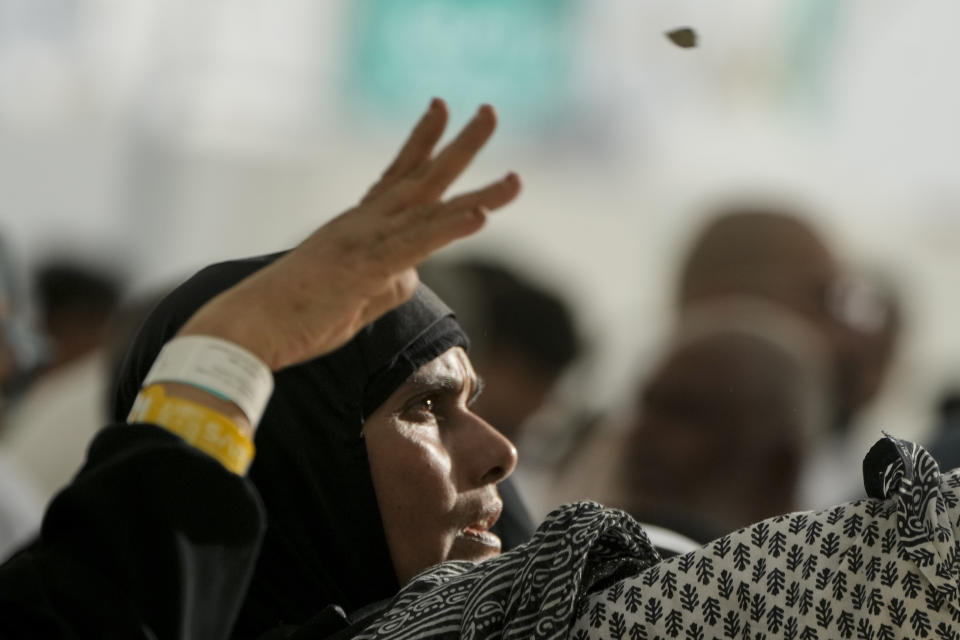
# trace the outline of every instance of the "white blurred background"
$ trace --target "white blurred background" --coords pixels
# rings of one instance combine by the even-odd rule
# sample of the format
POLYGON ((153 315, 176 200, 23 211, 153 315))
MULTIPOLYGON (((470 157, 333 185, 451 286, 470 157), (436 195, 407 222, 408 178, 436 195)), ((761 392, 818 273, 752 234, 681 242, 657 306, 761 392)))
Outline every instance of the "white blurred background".
POLYGON ((496 105, 503 126, 459 186, 466 189, 514 168, 525 181, 524 195, 478 236, 449 249, 449 253, 492 253, 566 292, 577 305, 582 325, 597 351, 585 397, 596 406, 614 404, 665 330, 676 261, 712 201, 740 190, 787 195, 805 204, 839 253, 854 265, 892 278, 902 293, 907 325, 895 372, 861 432, 868 441, 880 427, 913 437, 928 429, 933 398, 946 383, 960 379, 960 123, 958 3, 948 0, 906 3, 892 0, 604 0, 353 0, 0 0, 0 230, 25 268, 50 254, 80 255, 124 273, 136 292, 171 283, 212 260, 284 249, 331 216, 353 204, 382 169, 432 95, 448 99, 456 128, 484 101, 496 105), (687 25, 700 34, 696 49, 672 45, 663 33, 687 25))

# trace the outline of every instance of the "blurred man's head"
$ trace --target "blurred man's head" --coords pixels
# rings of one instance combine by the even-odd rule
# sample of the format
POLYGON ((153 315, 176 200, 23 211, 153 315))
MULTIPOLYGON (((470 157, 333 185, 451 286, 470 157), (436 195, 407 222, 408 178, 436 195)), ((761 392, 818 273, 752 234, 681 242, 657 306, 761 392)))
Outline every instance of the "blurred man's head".
POLYGON ((34 290, 40 308, 42 325, 52 341, 53 352, 50 367, 55 368, 77 360, 100 346, 105 340, 105 329, 119 302, 122 286, 119 278, 109 274, 105 271, 79 261, 55 259, 39 265, 34 275, 34 290))
POLYGON ((898 327, 897 311, 889 293, 849 278, 839 260, 809 223, 788 210, 753 206, 727 208, 703 229, 692 244, 681 272, 678 300, 681 310, 692 305, 733 295, 758 297, 776 303, 802 316, 820 331, 830 345, 835 375, 836 411, 835 426, 845 428, 852 416, 877 393, 892 354, 898 327))
POLYGON ((800 319, 767 303, 740 302, 692 310, 662 360, 636 394, 636 411, 625 459, 625 496, 642 510, 693 514, 730 528, 794 509, 796 483, 807 442, 826 427, 824 349, 815 331, 800 319))
POLYGON ((690 249, 682 272, 679 290, 679 302, 681 307, 710 298, 731 295, 752 295, 772 300, 788 307, 819 325, 828 325, 832 319, 825 304, 830 286, 841 277, 841 269, 831 251, 809 224, 794 215, 763 209, 736 208, 723 213, 715 218, 702 230, 690 249))

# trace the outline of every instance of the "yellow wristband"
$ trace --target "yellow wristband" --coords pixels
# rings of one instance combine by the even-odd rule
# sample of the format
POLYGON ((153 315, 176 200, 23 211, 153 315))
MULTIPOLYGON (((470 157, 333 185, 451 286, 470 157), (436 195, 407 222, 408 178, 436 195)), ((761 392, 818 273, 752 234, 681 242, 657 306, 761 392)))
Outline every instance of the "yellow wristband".
POLYGON ((201 404, 179 397, 168 396, 160 385, 151 385, 140 391, 128 418, 128 422, 145 422, 160 426, 180 436, 189 444, 215 458, 229 470, 240 475, 244 475, 253 459, 255 450, 252 441, 227 417, 201 404))

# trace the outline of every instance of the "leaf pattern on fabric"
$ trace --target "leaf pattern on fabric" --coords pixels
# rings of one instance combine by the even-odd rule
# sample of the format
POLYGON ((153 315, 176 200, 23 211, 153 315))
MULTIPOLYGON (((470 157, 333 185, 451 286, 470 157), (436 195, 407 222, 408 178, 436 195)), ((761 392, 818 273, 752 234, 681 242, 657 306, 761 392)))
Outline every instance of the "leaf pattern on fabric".
POLYGON ((736 531, 688 554, 661 561, 640 526, 624 513, 587 502, 561 507, 549 516, 529 543, 484 563, 448 562, 422 573, 400 592, 384 615, 357 637, 362 639, 499 638, 597 640, 601 639, 732 638, 801 640, 942 638, 960 640, 960 470, 941 474, 933 458, 917 445, 888 436, 872 448, 863 465, 869 498, 820 511, 783 515, 736 531))
POLYGON ((622 577, 639 575, 643 569, 653 567, 661 559, 638 523, 621 511, 606 509, 594 503, 584 502, 562 507, 551 514, 527 544, 480 564, 461 561, 446 562, 421 574, 400 591, 384 615, 357 637, 399 640, 418 638, 577 638, 569 630, 574 619, 583 619, 589 628, 578 631, 581 638, 584 631, 594 631, 605 637, 626 637, 628 626, 641 617, 659 619, 664 613, 641 608, 642 592, 628 589, 622 577), (586 593, 599 593, 602 588, 603 597, 588 602, 586 593))
MULTIPOLYGON (((648 585, 641 597, 657 605, 665 617, 676 612, 674 625, 701 627, 705 638, 749 638, 824 640, 854 638, 881 640, 960 637, 960 490, 960 469, 942 475, 934 459, 920 446, 888 436, 873 447, 864 464, 866 484, 872 498, 818 511, 777 517, 737 531, 680 558, 670 558, 656 566, 660 574, 671 573, 677 578, 669 592, 648 585), (682 570, 703 558, 711 558, 720 577, 711 585, 703 585, 696 573, 682 570), (693 597, 692 586, 701 600, 717 600, 721 611, 691 612, 687 605, 693 597), (728 562, 717 561, 730 554, 728 562)), ((648 620, 644 632, 648 637, 669 636, 672 628, 648 620)), ((644 574, 626 580, 627 588, 643 583, 644 574)), ((601 634, 589 634, 592 640, 605 637, 601 634)), ((573 630, 583 627, 578 619, 573 630)))

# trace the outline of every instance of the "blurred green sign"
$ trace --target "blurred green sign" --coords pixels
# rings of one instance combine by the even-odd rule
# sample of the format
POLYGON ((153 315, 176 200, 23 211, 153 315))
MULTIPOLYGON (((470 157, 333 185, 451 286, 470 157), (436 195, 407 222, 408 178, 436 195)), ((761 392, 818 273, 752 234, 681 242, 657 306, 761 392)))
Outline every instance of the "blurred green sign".
POLYGON ((349 97, 380 116, 407 119, 410 113, 422 109, 432 95, 446 98, 457 115, 471 112, 481 102, 492 102, 515 125, 549 125, 567 104, 573 56, 573 7, 569 0, 357 0, 348 3, 347 58, 346 80, 349 97))

